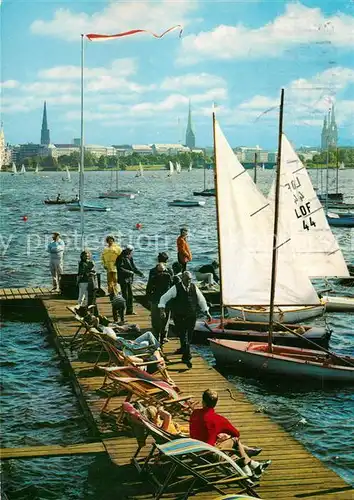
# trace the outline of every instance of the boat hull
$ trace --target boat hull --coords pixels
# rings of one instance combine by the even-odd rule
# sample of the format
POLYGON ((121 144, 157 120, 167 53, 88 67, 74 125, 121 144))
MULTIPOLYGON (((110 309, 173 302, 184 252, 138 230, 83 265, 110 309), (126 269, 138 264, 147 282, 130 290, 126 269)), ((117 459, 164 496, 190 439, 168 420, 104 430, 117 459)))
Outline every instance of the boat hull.
POLYGON ((333 217, 329 215, 327 215, 327 220, 329 224, 330 225, 334 227, 354 227, 354 215, 336 214, 340 216, 336 217, 333 217))
MULTIPOLYGON (((324 312, 325 306, 321 305, 316 306, 290 307, 276 307, 273 317, 274 322, 283 323, 288 323, 292 324, 297 323, 301 323, 306 320, 310 319, 314 317, 321 316, 324 312)), ((228 307, 227 309, 229 317, 239 318, 246 321, 257 322, 265 322, 269 323, 269 307, 261 308, 256 308, 238 307, 240 308, 232 307, 228 307)))
POLYGON ((194 207, 202 207, 205 205, 205 201, 177 201, 177 200, 168 203, 168 206, 183 207, 191 208, 194 207))
POLYGON ((130 199, 134 199, 136 195, 136 194, 128 192, 110 192, 112 193, 107 192, 100 195, 99 196, 100 199, 123 199, 121 198, 130 199))
POLYGON ((60 201, 54 200, 44 200, 44 203, 50 205, 61 205, 72 204, 77 203, 77 200, 58 200, 60 201))
POLYGON ((354 312, 354 297, 336 296, 327 296, 322 297, 323 301, 325 301, 326 305, 326 311, 333 312, 354 312))
POLYGON ((347 358, 353 365, 351 367, 343 365, 339 366, 327 361, 325 353, 321 351, 282 346, 274 346, 273 353, 267 352, 267 344, 263 343, 241 342, 237 341, 217 340, 210 339, 210 343, 211 349, 218 364, 221 365, 247 369, 256 377, 261 373, 277 376, 284 376, 298 380, 302 378, 331 382, 350 383, 354 382, 354 358, 347 358))
MULTIPOLYGON (((93 211, 106 212, 111 210, 110 208, 102 206, 90 205, 84 205, 84 211, 93 211)), ((68 210, 71 211, 80 211, 80 206, 78 205, 71 205, 73 206, 68 206, 68 210)))
MULTIPOLYGON (((219 320, 214 320, 210 323, 205 323, 205 321, 197 321, 193 336, 192 342, 196 344, 207 344, 209 338, 223 339, 228 340, 237 340, 249 342, 267 342, 268 334, 268 324, 264 323, 253 323, 240 321, 224 322, 224 327, 221 326, 219 320)), ((322 327, 318 327, 306 326, 302 338, 285 330, 274 331, 273 336, 273 340, 275 344, 290 346, 296 346, 309 347, 309 340, 323 347, 328 347, 331 332, 322 327)), ((290 328, 300 331, 301 326, 286 325, 290 328)))
POLYGON ((213 197, 217 196, 216 195, 215 189, 209 189, 198 192, 193 192, 193 195, 196 196, 213 197))

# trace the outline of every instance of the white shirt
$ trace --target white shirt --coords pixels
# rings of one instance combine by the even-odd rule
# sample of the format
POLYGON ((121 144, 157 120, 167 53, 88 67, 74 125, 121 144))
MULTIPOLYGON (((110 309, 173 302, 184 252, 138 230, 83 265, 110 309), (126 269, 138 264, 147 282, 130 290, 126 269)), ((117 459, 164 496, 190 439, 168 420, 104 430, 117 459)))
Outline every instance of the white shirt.
MULTIPOLYGON (((158 308, 165 308, 168 301, 177 297, 177 290, 176 285, 173 285, 160 299, 160 301, 158 305, 158 308)), ((205 298, 197 286, 195 286, 198 303, 198 304, 200 308, 204 313, 208 313, 209 310, 206 302, 205 298)), ((189 286, 188 289, 181 281, 181 283, 183 287, 187 292, 189 290, 189 286)))

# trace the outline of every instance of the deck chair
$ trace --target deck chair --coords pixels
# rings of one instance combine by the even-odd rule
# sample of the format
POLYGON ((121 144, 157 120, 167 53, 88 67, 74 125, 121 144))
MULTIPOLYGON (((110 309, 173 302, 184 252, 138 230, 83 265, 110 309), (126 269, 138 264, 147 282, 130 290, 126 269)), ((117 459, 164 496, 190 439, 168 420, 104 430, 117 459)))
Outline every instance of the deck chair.
POLYGON ((245 492, 253 497, 260 498, 253 488, 254 485, 235 461, 218 449, 203 442, 189 438, 182 438, 163 444, 154 444, 152 449, 144 465, 144 472, 147 472, 154 477, 154 482, 159 483, 157 491, 154 498, 159 500, 168 489, 185 482, 191 482, 181 499, 188 499, 193 490, 211 488, 215 490, 220 494, 226 495, 221 486, 233 486, 238 485, 241 489, 240 494, 245 492), (168 473, 164 475, 164 481, 160 483, 149 464, 150 459, 153 457, 155 452, 154 447, 159 452, 160 458, 168 461, 170 465, 170 469, 168 473), (184 476, 182 479, 176 475, 177 471, 183 471, 184 476))
POLYGON ((255 498, 247 495, 237 494, 234 495, 232 494, 230 495, 214 497, 212 500, 251 500, 255 498))
MULTIPOLYGON (((192 402, 192 395, 181 396, 176 389, 167 383, 135 367, 129 366, 121 367, 98 367, 105 372, 117 391, 126 390, 128 394, 125 401, 129 402, 135 399, 150 405, 158 405, 163 404, 171 414, 188 415, 192 412, 196 403, 192 402)), ((107 413, 106 409, 112 397, 117 394, 111 393, 104 404, 101 413, 107 413)), ((118 411, 117 425, 122 423, 124 414, 121 408, 118 411)), ((117 410, 112 411, 113 415, 117 410)))
POLYGON ((156 443, 163 444, 172 440, 187 436, 172 434, 159 427, 149 420, 142 412, 143 407, 139 403, 133 406, 130 402, 124 402, 122 406, 122 410, 128 423, 129 424, 137 442, 138 447, 131 460, 131 461, 140 473, 142 470, 139 457, 140 451, 145 447, 148 436, 152 437, 156 443))
MULTIPOLYGON (((109 358, 109 362, 108 366, 133 366, 145 369, 149 366, 156 368, 153 372, 155 376, 160 378, 166 381, 175 388, 175 384, 168 372, 162 353, 154 347, 150 346, 144 347, 138 346, 137 350, 123 349, 116 348, 115 342, 106 335, 96 331, 95 336, 100 341, 102 347, 94 367, 96 368, 103 350, 107 351, 109 358), (151 360, 151 356, 158 351, 159 351, 161 359, 151 360)), ((120 344, 129 346, 134 344, 124 340, 120 344)), ((107 376, 106 374, 102 388, 106 383, 107 376)))

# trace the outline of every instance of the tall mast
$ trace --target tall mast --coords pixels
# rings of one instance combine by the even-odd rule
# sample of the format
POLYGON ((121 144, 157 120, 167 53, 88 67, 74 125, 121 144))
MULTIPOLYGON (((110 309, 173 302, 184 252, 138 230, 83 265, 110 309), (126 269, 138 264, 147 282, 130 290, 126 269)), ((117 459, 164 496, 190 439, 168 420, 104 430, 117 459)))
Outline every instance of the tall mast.
POLYGON ((204 192, 206 189, 206 163, 204 159, 204 165, 203 176, 204 192))
POLYGON ((79 187, 80 213, 80 229, 81 249, 84 250, 84 34, 81 34, 81 127, 80 150, 80 164, 79 187))
POLYGON ((281 159, 282 147, 283 119, 284 95, 284 89, 281 90, 279 118, 278 145, 278 151, 276 175, 275 198, 274 216, 273 237, 272 262, 271 279, 270 304, 269 319, 269 325, 268 344, 269 352, 272 352, 273 323, 276 280, 277 264, 277 249, 279 213, 280 178, 281 159))
POLYGON ((255 157, 254 172, 254 182, 256 185, 257 181, 257 153, 255 153, 255 157))
POLYGON ((219 204, 218 202, 219 198, 217 176, 217 150, 215 128, 215 123, 216 119, 215 115, 215 111, 213 111, 213 132, 214 154, 214 178, 216 201, 216 217, 217 225, 218 243, 219 265, 220 272, 219 275, 220 301, 221 313, 221 323, 223 326, 224 317, 223 294, 222 289, 221 256, 220 233, 220 223, 219 204))
POLYGON ((336 151, 336 192, 338 195, 339 183, 339 149, 337 146, 336 151))

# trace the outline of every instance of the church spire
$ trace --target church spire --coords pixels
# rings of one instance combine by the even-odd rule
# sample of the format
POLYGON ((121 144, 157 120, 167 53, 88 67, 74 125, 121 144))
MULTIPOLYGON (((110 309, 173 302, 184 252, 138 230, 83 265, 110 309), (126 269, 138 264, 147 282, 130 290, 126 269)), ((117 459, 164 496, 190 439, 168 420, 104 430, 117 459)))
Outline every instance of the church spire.
POLYGON ((187 125, 186 134, 186 138, 185 145, 191 149, 195 148, 195 135, 193 131, 192 122, 191 103, 190 99, 189 102, 188 121, 187 125))
POLYGON ((321 148, 322 150, 326 150, 327 149, 328 139, 328 132, 329 128, 327 122, 327 118, 325 115, 324 119, 321 136, 321 148))
POLYGON ((50 132, 48 128, 47 117, 46 101, 44 101, 43 116, 42 120, 41 137, 41 145, 49 145, 50 143, 50 132))

